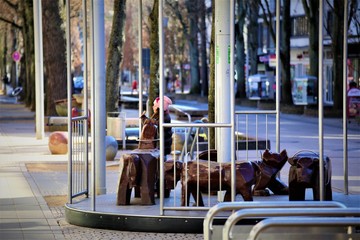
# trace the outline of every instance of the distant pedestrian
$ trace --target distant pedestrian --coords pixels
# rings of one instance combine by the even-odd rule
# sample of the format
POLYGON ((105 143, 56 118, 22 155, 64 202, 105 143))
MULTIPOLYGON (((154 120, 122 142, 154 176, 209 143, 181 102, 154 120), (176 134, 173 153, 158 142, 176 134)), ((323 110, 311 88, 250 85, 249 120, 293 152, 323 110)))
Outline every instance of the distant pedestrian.
POLYGON ((357 85, 355 81, 351 81, 349 84, 349 89, 357 88, 357 85))
MULTIPOLYGON (((171 127, 167 127, 165 128, 164 129, 164 151, 165 161, 166 159, 166 155, 170 154, 171 152, 172 138, 172 129, 171 127)), ((164 97, 164 104, 163 102, 164 111, 163 109, 164 115, 164 123, 171 123, 171 117, 169 111, 169 107, 172 103, 172 101, 169 97, 165 96, 164 97)), ((156 122, 156 126, 157 124, 159 127, 160 109, 160 98, 158 97, 154 100, 153 105, 153 112, 154 110, 153 118, 156 122)))
POLYGON ((137 82, 135 79, 132 83, 132 89, 131 93, 132 95, 134 91, 137 91, 137 82))
POLYGON ((5 74, 2 80, 5 85, 6 83, 6 85, 10 83, 9 79, 7 75, 8 74, 5 74))

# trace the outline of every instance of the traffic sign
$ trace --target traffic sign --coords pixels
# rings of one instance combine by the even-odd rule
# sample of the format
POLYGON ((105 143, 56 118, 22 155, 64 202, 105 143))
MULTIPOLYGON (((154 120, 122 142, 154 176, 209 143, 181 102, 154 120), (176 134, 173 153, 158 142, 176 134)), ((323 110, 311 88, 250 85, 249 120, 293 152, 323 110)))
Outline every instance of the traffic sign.
POLYGON ((21 55, 18 51, 14 51, 16 52, 13 52, 12 57, 15 62, 18 62, 20 60, 21 56, 21 55))

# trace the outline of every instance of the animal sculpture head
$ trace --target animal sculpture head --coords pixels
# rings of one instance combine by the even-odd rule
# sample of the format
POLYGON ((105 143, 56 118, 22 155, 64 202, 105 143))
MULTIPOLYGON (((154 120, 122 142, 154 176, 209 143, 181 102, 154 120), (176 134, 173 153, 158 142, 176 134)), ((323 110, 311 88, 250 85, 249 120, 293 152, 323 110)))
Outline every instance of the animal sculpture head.
POLYGON ((285 149, 283 150, 279 153, 273 153, 266 149, 262 155, 262 159, 265 164, 275 168, 277 169, 281 169, 284 165, 288 159, 287 151, 285 149))

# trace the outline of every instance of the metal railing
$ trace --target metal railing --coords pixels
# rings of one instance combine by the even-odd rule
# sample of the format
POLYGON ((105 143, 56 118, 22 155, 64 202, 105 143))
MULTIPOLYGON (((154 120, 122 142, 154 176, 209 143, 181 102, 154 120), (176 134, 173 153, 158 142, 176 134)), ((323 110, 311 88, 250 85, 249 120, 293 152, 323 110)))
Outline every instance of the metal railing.
POLYGON ((70 181, 69 188, 70 204, 74 198, 82 195, 88 197, 89 193, 89 171, 88 148, 88 130, 87 116, 82 116, 80 117, 75 117, 71 119, 71 133, 69 141, 69 149, 70 153, 68 172, 70 181))
MULTIPOLYGON (((311 217, 309 216, 318 217, 360 217, 360 208, 344 208, 340 209, 332 208, 318 208, 292 208, 286 209, 282 208, 262 209, 246 209, 240 210, 232 214, 227 220, 224 226, 223 231, 223 235, 222 239, 225 240, 233 239, 233 228, 236 223, 245 218, 254 218, 283 217, 296 217, 294 216, 303 217, 311 217)), ((297 222, 299 223, 306 222, 301 218, 298 219, 302 219, 297 222)), ((298 226, 295 223, 294 226, 298 226)), ((358 218, 359 225, 360 223, 358 218)), ((255 236, 258 234, 254 234, 255 236)))
MULTIPOLYGON (((236 111, 235 141, 234 145, 236 149, 234 159, 239 161, 260 160, 261 158, 260 150, 269 149, 271 144, 270 136, 274 136, 276 132, 270 132, 274 129, 271 125, 275 125, 275 118, 270 118, 269 115, 276 115, 276 111, 236 111)), ((185 139, 183 139, 183 145, 181 155, 177 156, 174 149, 178 149, 173 142, 173 155, 174 167, 177 161, 181 161, 184 164, 182 168, 187 169, 187 161, 194 161, 199 165, 199 153, 203 151, 208 151, 207 174, 208 183, 206 192, 209 193, 213 190, 209 179, 211 178, 211 162, 216 162, 218 159, 210 159, 214 156, 210 156, 210 140, 213 136, 210 135, 209 128, 230 128, 231 124, 208 123, 200 121, 190 123, 191 116, 183 111, 180 112, 188 116, 189 123, 171 123, 163 124, 164 127, 172 127, 176 135, 180 131, 176 129, 182 129, 185 135, 185 139)), ((163 206, 163 210, 197 210, 202 211, 207 210, 212 206, 224 200, 220 196, 217 200, 209 194, 205 195, 207 201, 204 201, 205 207, 199 206, 199 198, 201 190, 199 185, 200 179, 197 173, 196 193, 195 206, 188 206, 187 197, 185 200, 185 206, 181 206, 177 197, 178 194, 176 190, 172 194, 172 206, 163 206)), ((220 170, 219 180, 220 186, 219 192, 225 189, 221 184, 222 164, 219 164, 220 170)), ((185 183, 187 183, 188 177, 188 171, 182 171, 185 183)), ((173 179, 176 179, 179 169, 174 168, 173 179)), ((221 161, 236 165, 233 160, 228 159, 221 161)), ((160 168, 160 176, 164 179, 164 173, 162 168, 160 168)), ((231 170, 231 176, 235 181, 235 171, 231 170)), ((181 187, 185 188, 185 197, 188 193, 186 185, 181 187)), ((173 188, 176 189, 177 183, 175 180, 173 188)), ((198 166, 197 171, 199 173, 199 168, 198 166)), ((276 140, 273 137, 272 141, 276 140)))
MULTIPOLYGON (((270 234, 275 238, 270 238, 273 239, 298 240, 307 238, 310 239, 324 240, 351 239, 359 239, 360 233, 354 229, 360 227, 360 217, 353 218, 349 217, 315 217, 303 217, 299 218, 291 217, 280 217, 278 218, 272 218, 266 219, 260 222, 253 227, 249 235, 248 240, 254 240, 258 239, 259 235, 268 229, 278 228, 282 229, 282 234, 280 236, 280 231, 275 237, 274 233, 270 234), (300 232, 296 235, 290 231, 288 231, 289 227, 298 227, 300 232), (331 233, 328 233, 329 229, 331 229, 331 233)), ((266 239, 269 239, 268 235, 266 239)))
MULTIPOLYGON (((71 61, 72 63, 71 54, 71 36, 70 6, 69 1, 66 5, 66 13, 67 17, 66 26, 66 38, 67 60, 67 86, 68 112, 67 110, 68 128, 68 202, 72 204, 74 198, 84 195, 88 198, 90 189, 89 178, 89 134, 88 134, 90 114, 88 100, 88 63, 87 65, 88 57, 88 44, 86 40, 84 42, 84 73, 83 77, 84 81, 83 92, 82 109, 80 110, 81 116, 73 116, 72 113, 73 108, 72 103, 72 84, 71 61)), ((87 13, 87 4, 85 0, 82 0, 82 6, 83 22, 83 29, 84 39, 87 39, 88 34, 87 13)), ((94 169, 94 164, 91 165, 94 169)))
MULTIPOLYGON (((236 111, 235 114, 235 129, 236 133, 235 139, 237 144, 235 146, 237 151, 245 150, 245 160, 248 161, 250 156, 249 157, 250 150, 254 150, 256 155, 252 157, 260 158, 259 151, 266 149, 271 149, 270 139, 270 135, 276 135, 275 128, 276 130, 276 124, 275 118, 277 114, 277 110, 259 110, 257 111, 236 111), (240 143, 245 143, 245 146, 240 145, 240 143)), ((272 139, 276 141, 278 139, 272 139)), ((278 145, 278 143, 275 144, 278 145)))
POLYGON ((316 201, 290 201, 292 202, 286 201, 263 201, 261 202, 226 202, 220 203, 210 208, 206 215, 204 219, 204 225, 203 229, 204 233, 204 239, 207 240, 213 239, 212 237, 214 233, 213 222, 217 215, 222 212, 229 211, 235 211, 243 209, 250 209, 255 208, 259 209, 284 208, 282 209, 291 208, 315 208, 313 207, 320 208, 346 208, 346 206, 341 203, 333 201, 326 201, 322 202, 316 201))

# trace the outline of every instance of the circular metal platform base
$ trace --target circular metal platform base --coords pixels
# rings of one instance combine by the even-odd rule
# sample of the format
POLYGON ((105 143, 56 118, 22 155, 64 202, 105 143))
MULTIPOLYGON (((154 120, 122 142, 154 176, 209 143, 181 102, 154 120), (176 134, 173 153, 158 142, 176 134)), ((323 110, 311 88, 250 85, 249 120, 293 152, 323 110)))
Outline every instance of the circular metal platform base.
POLYGON ((76 209, 65 205, 65 217, 67 222, 74 225, 93 228, 127 231, 148 232, 171 233, 203 233, 203 217, 199 217, 167 216, 129 215, 110 213, 87 211, 76 209))

